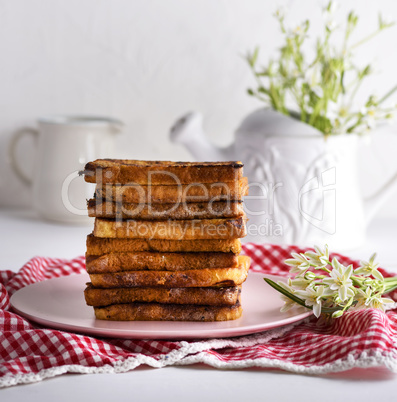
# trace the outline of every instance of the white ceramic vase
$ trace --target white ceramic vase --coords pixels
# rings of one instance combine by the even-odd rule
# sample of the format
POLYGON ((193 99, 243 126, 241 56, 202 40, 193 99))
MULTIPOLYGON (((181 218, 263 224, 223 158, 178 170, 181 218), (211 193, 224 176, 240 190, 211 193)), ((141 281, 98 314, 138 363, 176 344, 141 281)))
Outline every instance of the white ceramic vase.
POLYGON ((365 201, 361 198, 358 178, 357 149, 359 139, 357 135, 351 134, 332 136, 325 139, 322 133, 308 125, 272 110, 260 109, 245 118, 235 133, 235 142, 226 148, 220 149, 214 147, 206 140, 202 129, 201 114, 191 113, 178 120, 171 131, 171 139, 186 146, 197 160, 241 160, 244 164, 244 172, 250 183, 249 196, 245 197, 245 207, 248 218, 248 235, 244 241, 267 242, 279 244, 297 244, 307 246, 327 244, 334 249, 343 250, 355 248, 363 243, 365 236, 365 227, 397 180, 396 176, 369 200, 365 201))

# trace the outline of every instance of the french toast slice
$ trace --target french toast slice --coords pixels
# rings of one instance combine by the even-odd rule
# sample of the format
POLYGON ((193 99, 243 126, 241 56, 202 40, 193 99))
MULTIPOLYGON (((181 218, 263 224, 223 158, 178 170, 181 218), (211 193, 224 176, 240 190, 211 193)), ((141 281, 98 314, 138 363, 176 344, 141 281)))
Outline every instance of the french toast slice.
POLYGON ((239 301, 234 306, 208 306, 188 305, 149 303, 137 303, 115 304, 104 307, 94 307, 96 319, 118 321, 201 321, 205 322, 216 321, 223 321, 234 320, 240 318, 242 314, 242 308, 239 301))
POLYGON ((207 268, 222 268, 226 267, 231 268, 237 267, 239 263, 238 257, 232 253, 211 252, 185 253, 171 253, 153 252, 141 251, 143 252, 116 253, 116 252, 100 255, 92 255, 86 254, 86 269, 88 273, 107 273, 124 271, 145 270, 158 271, 162 270, 171 271, 178 271, 207 268))
POLYGON ((240 161, 220 162, 182 162, 160 161, 121 160, 119 159, 100 159, 87 163, 83 172, 84 176, 86 182, 95 183, 116 183, 125 184, 130 183, 156 185, 168 185, 198 183, 233 182, 242 178, 243 170, 243 165, 240 161))
POLYGON ((120 203, 150 204, 167 203, 182 203, 218 201, 242 200, 243 196, 248 195, 249 186, 247 177, 243 177, 242 179, 232 182, 200 183, 201 182, 179 185, 121 185, 123 184, 114 185, 108 184, 96 186, 95 195, 96 198, 120 203))
POLYGON ((211 203, 186 203, 146 204, 118 203, 94 198, 87 201, 88 212, 88 216, 109 219, 129 219, 152 220, 174 219, 178 220, 195 219, 232 218, 244 216, 244 211, 242 201, 218 201, 211 203))
POLYGON ((239 266, 235 268, 207 268, 179 271, 125 271, 112 273, 90 274, 90 279, 93 286, 97 288, 136 287, 162 287, 166 288, 183 287, 231 287, 240 285, 246 280, 250 263, 250 258, 246 256, 239 256, 239 266))
POLYGON ((240 239, 228 239, 180 240, 136 239, 106 238, 95 237, 93 234, 88 234, 86 243, 87 249, 87 254, 92 255, 100 255, 115 252, 135 252, 146 251, 169 252, 215 252, 232 253, 238 255, 242 248, 240 239))
POLYGON ((241 292, 241 286, 217 288, 212 288, 208 287, 204 288, 164 288, 146 287, 101 289, 93 287, 89 282, 84 292, 86 304, 92 306, 107 306, 112 304, 116 304, 140 302, 152 302, 170 304, 182 304, 205 305, 220 306, 231 305, 235 305, 241 292))
POLYGON ((246 217, 240 217, 232 219, 214 219, 172 220, 135 220, 117 221, 98 218, 95 219, 93 234, 97 237, 108 238, 142 238, 157 239, 180 240, 219 239, 226 239, 241 238, 246 236, 246 217))

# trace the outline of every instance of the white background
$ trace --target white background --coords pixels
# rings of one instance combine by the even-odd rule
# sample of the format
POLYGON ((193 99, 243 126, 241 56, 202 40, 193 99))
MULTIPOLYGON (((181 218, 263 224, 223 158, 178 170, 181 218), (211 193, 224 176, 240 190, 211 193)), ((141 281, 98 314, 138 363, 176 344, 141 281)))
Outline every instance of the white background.
MULTIPOLYGON (((20 127, 34 124, 38 116, 56 113, 68 114, 77 113, 110 115, 121 119, 127 124, 124 133, 118 137, 119 157, 143 159, 163 159, 186 160, 191 157, 184 149, 169 142, 168 131, 175 119, 190 109, 204 112, 206 133, 215 144, 226 145, 232 141, 234 130, 243 117, 262 105, 246 95, 246 89, 254 82, 242 55, 257 45, 261 46, 261 57, 265 62, 281 43, 281 36, 272 14, 278 6, 285 5, 289 11, 288 23, 295 24, 307 18, 312 20, 311 38, 318 34, 322 23, 322 8, 326 2, 310 0, 291 1, 249 0, 146 0, 5 0, 0 2, 0 47, 1 51, 0 74, 0 206, 29 206, 30 191, 22 185, 11 171, 7 154, 10 134, 20 127)), ((368 194, 397 170, 397 127, 389 126, 372 133, 372 144, 363 144, 360 158, 363 193, 368 194)), ((381 95, 397 83, 397 53, 395 49, 397 26, 380 35, 357 54, 362 63, 375 60, 377 72, 360 95, 374 92, 381 95)), ((337 11, 336 20, 342 22, 348 10, 354 8, 360 16, 356 39, 376 29, 378 10, 391 19, 397 20, 397 2, 392 0, 362 1, 345 0, 337 11)), ((24 159, 26 171, 32 169, 34 158, 34 145, 27 140, 20 144, 19 153, 24 159)), ((397 217, 396 192, 379 214, 397 217)))

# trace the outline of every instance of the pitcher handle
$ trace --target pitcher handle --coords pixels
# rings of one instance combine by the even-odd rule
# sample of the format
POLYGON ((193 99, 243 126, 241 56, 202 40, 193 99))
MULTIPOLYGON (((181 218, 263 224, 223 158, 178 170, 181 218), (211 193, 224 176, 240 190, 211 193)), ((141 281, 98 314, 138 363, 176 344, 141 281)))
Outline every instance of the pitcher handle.
POLYGON ((32 128, 27 127, 19 130, 13 133, 10 143, 8 153, 12 168, 18 177, 25 185, 30 186, 32 183, 32 178, 26 175, 21 168, 16 154, 17 147, 18 143, 24 136, 29 135, 33 135, 33 136, 37 142, 38 134, 39 134, 37 130, 32 128))

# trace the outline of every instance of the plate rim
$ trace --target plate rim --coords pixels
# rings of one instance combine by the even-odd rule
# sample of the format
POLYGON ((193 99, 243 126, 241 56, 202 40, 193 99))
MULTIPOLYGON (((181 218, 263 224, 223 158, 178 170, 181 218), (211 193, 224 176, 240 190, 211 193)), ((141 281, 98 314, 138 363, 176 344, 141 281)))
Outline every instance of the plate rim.
MULTIPOLYGON (((181 330, 174 330, 170 329, 164 330, 146 329, 148 330, 130 329, 124 329, 96 328, 92 326, 85 326, 63 323, 59 321, 50 320, 26 313, 14 305, 15 298, 17 294, 29 288, 37 286, 49 281, 61 281, 74 276, 87 276, 89 282, 88 274, 85 272, 47 279, 27 285, 13 293, 10 298, 10 306, 11 310, 34 323, 54 329, 70 332, 74 332, 83 335, 94 336, 104 338, 135 339, 155 339, 159 340, 172 339, 178 340, 189 339, 206 339, 229 338, 243 336, 283 327, 302 320, 313 314, 311 310, 299 313, 281 320, 277 320, 267 324, 254 324, 245 326, 229 328, 207 329, 194 330, 194 333, 181 334, 181 330)), ((285 277, 258 272, 250 271, 249 276, 258 276, 279 280, 285 280, 285 277)), ((213 324, 213 322, 204 322, 200 324, 213 324)), ((93 317, 93 321, 98 320, 93 317)))

